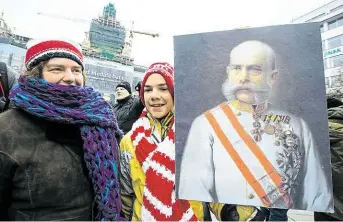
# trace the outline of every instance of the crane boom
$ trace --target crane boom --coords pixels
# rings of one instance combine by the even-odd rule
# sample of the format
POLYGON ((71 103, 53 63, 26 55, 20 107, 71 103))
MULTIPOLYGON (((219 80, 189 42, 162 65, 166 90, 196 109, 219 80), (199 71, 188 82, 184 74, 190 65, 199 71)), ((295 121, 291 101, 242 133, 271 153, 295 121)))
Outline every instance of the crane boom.
POLYGON ((92 21, 84 19, 74 18, 63 16, 57 14, 53 14, 41 12, 36 13, 39 15, 41 15, 54 18, 68 20, 76 22, 90 23, 92 21))
POLYGON ((158 37, 159 37, 159 34, 157 33, 152 33, 144 32, 133 30, 131 30, 131 32, 139 34, 152 36, 153 38, 158 37))

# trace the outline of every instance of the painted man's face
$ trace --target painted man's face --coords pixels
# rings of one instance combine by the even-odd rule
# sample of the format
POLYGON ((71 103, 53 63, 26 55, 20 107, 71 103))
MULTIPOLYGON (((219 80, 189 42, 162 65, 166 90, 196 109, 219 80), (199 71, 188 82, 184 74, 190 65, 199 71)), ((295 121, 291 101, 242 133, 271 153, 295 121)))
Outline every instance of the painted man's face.
POLYGON ((234 93, 236 99, 242 102, 249 104, 254 104, 259 102, 257 98, 256 94, 262 92, 269 91, 271 83, 269 78, 272 74, 272 67, 270 67, 270 63, 267 62, 268 56, 265 49, 261 43, 257 42, 255 44, 253 43, 236 47, 231 53, 230 64, 227 69, 228 77, 230 85, 237 87, 234 93))

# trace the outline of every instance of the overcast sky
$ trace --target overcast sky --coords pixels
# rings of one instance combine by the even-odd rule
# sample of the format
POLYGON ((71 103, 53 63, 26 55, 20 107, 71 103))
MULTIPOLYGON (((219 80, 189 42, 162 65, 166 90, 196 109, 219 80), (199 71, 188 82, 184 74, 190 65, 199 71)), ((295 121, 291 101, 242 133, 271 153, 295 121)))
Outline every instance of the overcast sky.
POLYGON ((322 0, 91 0, 11 0, 0 0, 0 11, 4 11, 4 16, 7 22, 11 27, 15 27, 15 32, 19 34, 34 38, 68 38, 81 43, 84 38, 84 32, 89 30, 89 22, 76 22, 39 15, 36 13, 41 12, 61 15, 66 17, 90 20, 100 14, 104 6, 110 2, 114 3, 117 10, 117 18, 127 24, 129 20, 135 22, 135 30, 159 33, 161 37, 157 38, 135 34, 133 42, 133 57, 137 63, 146 66, 156 61, 165 61, 173 63, 173 36, 183 34, 227 30, 239 27, 251 26, 251 27, 282 24, 289 23, 292 19, 297 17, 329 2, 322 0))

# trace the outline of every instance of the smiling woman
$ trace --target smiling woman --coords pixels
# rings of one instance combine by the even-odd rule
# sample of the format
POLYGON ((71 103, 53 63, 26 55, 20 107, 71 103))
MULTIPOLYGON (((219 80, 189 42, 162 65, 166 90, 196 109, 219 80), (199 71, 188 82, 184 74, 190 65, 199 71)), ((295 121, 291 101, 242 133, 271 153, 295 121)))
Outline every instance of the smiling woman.
POLYGON ((118 168, 118 143, 122 135, 111 107, 102 97, 100 93, 85 85, 83 57, 80 47, 72 42, 57 40, 47 40, 29 45, 25 59, 26 73, 19 78, 19 84, 14 87, 10 95, 14 108, 0 115, 0 213, 0 220, 78 220, 82 221, 95 220, 108 220, 112 221, 121 220, 119 215, 120 207, 118 168))

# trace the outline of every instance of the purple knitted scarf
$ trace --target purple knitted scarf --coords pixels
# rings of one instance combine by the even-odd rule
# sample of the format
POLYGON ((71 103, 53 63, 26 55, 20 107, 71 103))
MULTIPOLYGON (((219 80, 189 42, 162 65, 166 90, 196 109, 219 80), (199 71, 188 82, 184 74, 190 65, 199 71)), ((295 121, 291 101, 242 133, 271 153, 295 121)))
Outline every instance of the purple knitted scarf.
POLYGON ((119 157, 117 139, 122 136, 122 132, 119 130, 116 119, 110 106, 101 96, 100 94, 89 87, 67 86, 52 84, 48 83, 44 80, 36 77, 21 76, 16 86, 11 90, 10 97, 17 107, 31 114, 50 121, 76 125, 80 126, 84 147, 84 159, 89 171, 89 176, 92 182, 96 198, 98 211, 97 220, 120 220, 119 216, 121 207, 119 186, 118 159, 119 157))

